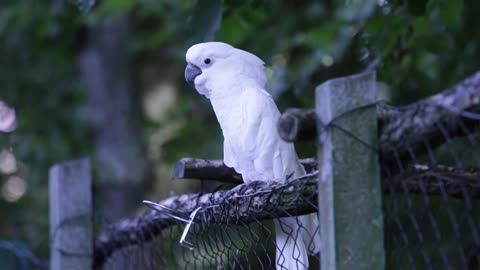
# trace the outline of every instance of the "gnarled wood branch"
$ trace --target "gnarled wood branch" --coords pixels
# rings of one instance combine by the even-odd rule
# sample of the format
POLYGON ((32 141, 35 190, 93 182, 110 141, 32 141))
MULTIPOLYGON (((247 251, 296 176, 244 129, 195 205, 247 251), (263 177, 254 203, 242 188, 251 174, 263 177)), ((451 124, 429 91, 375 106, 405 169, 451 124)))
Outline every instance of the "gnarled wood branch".
POLYGON ((281 138, 288 142, 300 141, 313 140, 316 138, 317 131, 316 126, 316 117, 315 110, 313 109, 289 108, 282 114, 277 125, 277 128, 281 138))
MULTIPOLYGON (((378 105, 379 137, 379 149, 383 158, 394 157, 398 160, 404 160, 410 151, 420 154, 425 152, 424 144, 428 141, 430 147, 435 147, 446 142, 445 132, 451 137, 460 136, 465 136, 465 129, 471 132, 480 131, 480 72, 478 72, 449 89, 431 97, 424 99, 410 105, 398 108, 382 104, 378 105)), ((293 109, 285 112, 280 119, 278 126, 280 136, 286 141, 305 140, 314 140, 317 136, 317 130, 311 128, 316 121, 314 109, 293 109)))
MULTIPOLYGON (((242 176, 236 172, 233 168, 227 167, 222 160, 210 160, 194 158, 181 158, 176 164, 173 172, 172 179, 176 180, 179 179, 188 179, 211 180, 235 184, 239 184, 243 183, 242 176)), ((299 160, 304 167, 307 173, 309 173, 317 169, 317 160, 314 158, 308 158, 299 160)))
POLYGON ((448 142, 451 138, 461 136, 468 136, 480 132, 480 72, 478 72, 448 90, 433 96, 407 106, 396 108, 384 105, 379 107, 379 134, 380 150, 384 164, 388 163, 393 164, 409 159, 409 151, 418 155, 424 153, 433 148, 448 142))
POLYGON ((414 194, 435 195, 439 195, 444 197, 471 198, 480 198, 480 169, 474 168, 470 168, 460 169, 452 167, 440 165, 431 166, 427 165, 415 165, 407 168, 404 173, 397 175, 382 182, 384 193, 388 194, 393 193, 406 192, 414 194))

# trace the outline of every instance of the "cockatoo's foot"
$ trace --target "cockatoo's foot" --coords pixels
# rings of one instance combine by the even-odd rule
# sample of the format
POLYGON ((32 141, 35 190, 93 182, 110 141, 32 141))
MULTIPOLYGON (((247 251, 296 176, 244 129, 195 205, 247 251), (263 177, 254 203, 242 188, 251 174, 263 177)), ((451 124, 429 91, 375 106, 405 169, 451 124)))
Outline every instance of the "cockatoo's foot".
POLYGON ((240 185, 239 185, 230 190, 225 192, 222 196, 221 201, 223 203, 227 202, 229 199, 234 198, 238 196, 243 196, 253 194, 257 191, 260 186, 265 186, 267 183, 263 181, 253 181, 248 183, 240 185))

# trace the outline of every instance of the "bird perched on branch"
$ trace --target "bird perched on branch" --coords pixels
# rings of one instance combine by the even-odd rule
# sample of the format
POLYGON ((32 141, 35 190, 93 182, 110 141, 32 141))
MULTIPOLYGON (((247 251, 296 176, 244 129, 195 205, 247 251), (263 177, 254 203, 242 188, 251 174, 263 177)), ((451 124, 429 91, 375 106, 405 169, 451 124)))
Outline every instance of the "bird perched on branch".
MULTIPOLYGON (((221 42, 210 42, 197 44, 189 48, 186 54, 186 60, 188 64, 185 70, 185 78, 188 84, 210 100, 224 137, 224 164, 231 167, 241 174, 246 184, 257 181, 269 182, 274 181, 285 181, 289 177, 298 177, 304 175, 305 171, 300 163, 292 143, 288 143, 282 140, 278 134, 276 125, 280 117, 280 113, 271 95, 265 90, 266 78, 263 61, 255 55, 221 42)), ((276 219, 276 269, 308 269, 308 255, 319 253, 318 215, 314 213, 306 216, 276 219)))

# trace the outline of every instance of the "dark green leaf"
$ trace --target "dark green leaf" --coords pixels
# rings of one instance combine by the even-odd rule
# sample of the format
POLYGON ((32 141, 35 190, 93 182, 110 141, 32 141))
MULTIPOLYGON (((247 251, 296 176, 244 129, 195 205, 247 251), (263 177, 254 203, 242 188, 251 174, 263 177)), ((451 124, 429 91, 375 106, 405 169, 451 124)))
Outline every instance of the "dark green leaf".
POLYGON ((459 24, 462 19, 464 8, 464 1, 442 0, 430 0, 427 5, 427 9, 429 9, 431 19, 436 22, 439 18, 438 22, 448 27, 455 27, 459 24))
POLYGON ((362 0, 360 1, 347 1, 339 11, 339 17, 344 19, 344 20, 353 22, 354 21, 361 21, 367 19, 373 12, 378 4, 378 0, 362 0))
POLYGON ((413 14, 417 16, 421 16, 425 15, 426 10, 427 0, 408 0, 407 2, 409 11, 413 14))
POLYGON ((223 0, 197 0, 192 12, 188 25, 188 29, 190 34, 190 37, 188 41, 189 45, 201 42, 211 41, 215 38, 215 34, 220 28, 223 11, 223 0))
POLYGON ((446 25, 450 27, 454 27, 458 25, 461 20, 463 12, 464 3, 463 1, 443 0, 439 2, 440 8, 440 15, 441 19, 446 25))

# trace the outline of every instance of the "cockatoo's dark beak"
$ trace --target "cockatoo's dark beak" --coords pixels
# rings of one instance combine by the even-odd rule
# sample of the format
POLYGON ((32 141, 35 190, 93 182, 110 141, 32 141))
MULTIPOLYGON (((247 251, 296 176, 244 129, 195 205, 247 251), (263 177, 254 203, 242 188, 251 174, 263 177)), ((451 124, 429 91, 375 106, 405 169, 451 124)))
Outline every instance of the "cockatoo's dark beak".
POLYGON ((196 77, 202 73, 201 69, 197 66, 193 64, 189 63, 188 64, 185 70, 185 79, 188 84, 192 87, 195 88, 195 83, 194 81, 196 77))

